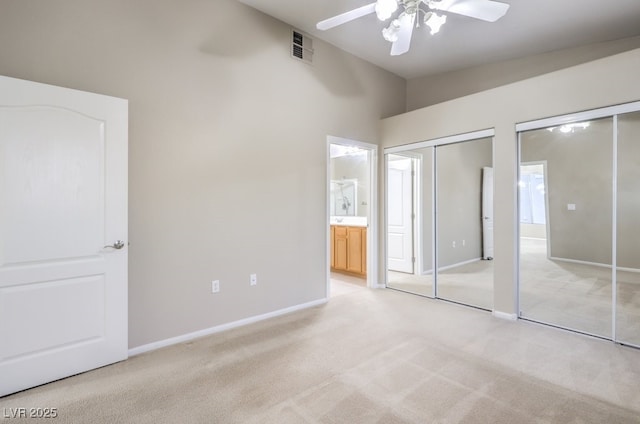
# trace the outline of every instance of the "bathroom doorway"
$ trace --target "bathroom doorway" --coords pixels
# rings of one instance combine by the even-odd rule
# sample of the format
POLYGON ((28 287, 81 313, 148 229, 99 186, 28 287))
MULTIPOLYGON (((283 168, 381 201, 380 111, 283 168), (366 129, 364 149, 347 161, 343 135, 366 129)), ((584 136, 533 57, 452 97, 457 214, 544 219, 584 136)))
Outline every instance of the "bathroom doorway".
POLYGON ((378 288, 376 255, 377 249, 377 145, 337 137, 329 136, 327 140, 327 245, 327 297, 349 293, 366 288, 378 288))

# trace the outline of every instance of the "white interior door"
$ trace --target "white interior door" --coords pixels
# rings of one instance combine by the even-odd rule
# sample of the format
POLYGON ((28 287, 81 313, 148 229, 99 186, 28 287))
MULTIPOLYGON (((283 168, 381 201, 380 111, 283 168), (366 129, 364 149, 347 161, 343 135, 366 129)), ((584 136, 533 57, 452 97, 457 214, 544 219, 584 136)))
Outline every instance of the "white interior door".
POLYGON ((483 167, 482 192, 482 204, 483 226, 483 259, 493 259, 494 255, 494 238, 493 234, 494 220, 493 206, 494 188, 494 179, 493 168, 489 167, 483 167))
POLYGON ((0 396, 8 394, 125 359, 128 351, 127 290, 127 171, 128 106, 125 100, 4 77, 0 78, 0 396))
POLYGON ((387 246, 388 270, 409 273, 414 273, 413 250, 413 159, 396 155, 389 155, 387 168, 388 176, 388 194, 387 217, 388 229, 387 246))

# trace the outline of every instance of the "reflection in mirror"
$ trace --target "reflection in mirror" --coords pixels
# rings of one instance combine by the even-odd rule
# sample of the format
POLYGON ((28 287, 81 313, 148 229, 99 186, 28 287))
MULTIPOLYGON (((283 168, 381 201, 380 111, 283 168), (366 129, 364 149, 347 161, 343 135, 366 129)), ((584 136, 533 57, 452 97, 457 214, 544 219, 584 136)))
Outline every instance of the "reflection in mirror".
POLYGON ((640 111, 619 116, 618 121, 617 210, 617 261, 616 284, 617 288, 616 307, 616 339, 624 343, 640 346, 640 198, 640 143, 640 111))
POLYGON ((493 191, 492 138, 486 138, 439 146, 436 149, 437 236, 438 240, 437 259, 438 266, 437 279, 437 297, 489 310, 493 309, 493 217, 493 191))
POLYGON ((483 138, 459 143, 409 150, 394 154, 388 154, 386 158, 387 190, 387 286, 393 288, 430 297, 437 297, 469 305, 491 310, 493 305, 493 195, 492 138, 483 138), (438 271, 435 273, 434 205, 438 212, 438 271), (438 201, 436 206, 434 195, 438 201))
POLYGON ((613 118, 608 118, 520 132, 519 228, 520 234, 520 315, 525 318, 604 337, 611 337, 612 320, 612 271, 612 206, 613 118))
POLYGON ((430 297, 434 297, 433 272, 433 238, 432 234, 433 224, 433 147, 403 151, 402 153, 386 155, 387 197, 387 287, 430 297))
POLYGON ((357 198, 357 193, 358 181, 355 179, 345 179, 341 180, 331 180, 330 195, 330 212, 332 216, 356 216, 357 198))
POLYGON ((370 182, 369 151, 355 146, 345 146, 331 143, 330 148, 330 213, 331 217, 355 216, 365 218, 369 216, 369 209, 367 201, 370 182))

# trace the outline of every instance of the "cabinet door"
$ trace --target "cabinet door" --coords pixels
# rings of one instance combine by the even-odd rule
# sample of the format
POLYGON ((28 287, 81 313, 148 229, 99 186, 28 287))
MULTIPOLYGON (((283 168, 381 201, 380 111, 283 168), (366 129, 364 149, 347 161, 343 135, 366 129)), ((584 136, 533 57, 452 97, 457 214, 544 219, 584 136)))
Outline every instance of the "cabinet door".
POLYGON ((358 273, 363 273, 362 263, 363 265, 363 245, 362 228, 358 227, 348 227, 347 231, 348 233, 347 237, 348 241, 347 264, 347 271, 358 273))
POLYGON ((347 270, 348 245, 347 234, 347 227, 337 226, 339 227, 335 227, 335 245, 334 264, 334 268, 338 270, 347 270))

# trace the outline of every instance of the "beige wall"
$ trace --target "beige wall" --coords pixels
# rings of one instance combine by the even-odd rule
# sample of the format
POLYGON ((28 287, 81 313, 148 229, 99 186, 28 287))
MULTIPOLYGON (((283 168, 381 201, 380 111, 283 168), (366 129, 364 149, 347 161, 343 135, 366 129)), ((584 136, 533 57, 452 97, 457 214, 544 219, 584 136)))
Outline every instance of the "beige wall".
POLYGON ((433 161, 434 147, 429 147, 411 151, 417 154, 422 158, 421 181, 420 187, 421 205, 421 212, 419 216, 422 236, 422 252, 418 253, 422 255, 422 268, 419 272, 424 273, 428 272, 433 273, 433 203, 433 161))
POLYGON ((492 166, 492 139, 481 139, 436 147, 436 169, 437 175, 436 182, 438 224, 437 228, 438 248, 438 268, 462 263, 482 257, 482 168, 492 166))
POLYGON ((129 294, 130 348, 144 344, 324 298, 326 285, 326 138, 327 134, 376 143, 378 119, 405 111, 405 81, 316 39, 313 67, 289 58, 290 27, 232 0, 205 1, 201 0, 2 0, 0 16, 0 74, 125 98, 130 100, 130 209, 129 294), (221 280, 221 292, 213 296, 210 292, 210 280, 221 280), (249 287, 249 273, 258 273, 258 286, 249 287))
POLYGON ((407 80, 407 111, 413 110, 508 84, 537 76, 640 47, 640 36, 566 49, 559 50, 532 56, 500 62, 481 65, 461 70, 407 80))
POLYGON ((520 237, 530 238, 547 239, 546 229, 546 225, 542 224, 524 224, 520 223, 520 237))
MULTIPOLYGON (((552 132, 543 129, 522 133, 521 158, 523 162, 544 160, 546 164, 548 206, 549 244, 551 257, 605 264, 611 264, 613 171, 613 118, 591 120, 588 129, 565 134, 556 130, 552 132), (567 204, 574 204, 577 208, 572 211, 567 209, 567 204)), ((640 132, 640 113, 636 112, 619 116, 617 158, 617 265, 626 268, 640 269, 640 258, 637 253, 640 249, 640 228, 637 224, 640 213, 640 197, 637 192, 640 187, 640 144, 637 139, 640 132)), ((520 226, 521 235, 546 238, 544 225, 525 225, 520 226)))
POLYGON ((617 266, 625 268, 640 269, 640 228, 639 224, 640 210, 640 111, 619 116, 618 123, 618 134, 617 191, 617 266))
POLYGON ((523 132, 521 136, 521 162, 535 162, 546 161, 546 194, 548 199, 549 255, 553 257, 603 264, 611 264, 612 222, 613 152, 613 118, 591 120, 587 129, 565 134, 557 130, 551 132, 546 129, 523 132), (568 210, 569 203, 575 205, 575 210, 568 210))
POLYGON ((386 119, 381 122, 382 146, 387 147, 495 127, 494 150, 495 194, 495 212, 494 307, 497 311, 512 314, 516 314, 516 237, 517 214, 516 199, 516 175, 517 164, 515 123, 632 101, 640 100, 640 48, 631 51, 453 100, 386 119))

